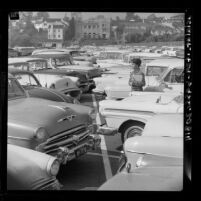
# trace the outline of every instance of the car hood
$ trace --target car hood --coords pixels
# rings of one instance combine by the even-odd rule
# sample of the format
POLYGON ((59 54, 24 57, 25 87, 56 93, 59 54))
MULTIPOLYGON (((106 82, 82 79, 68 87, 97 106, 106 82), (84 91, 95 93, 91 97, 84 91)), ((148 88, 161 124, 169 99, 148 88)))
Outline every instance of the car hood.
POLYGON ((12 121, 12 123, 21 124, 22 122, 23 126, 27 122, 29 125, 32 124, 38 125, 38 127, 45 127, 50 135, 54 135, 55 134, 85 123, 89 121, 89 115, 84 111, 82 109, 81 105, 77 105, 60 102, 51 101, 43 99, 37 98, 33 98, 25 98, 8 101, 8 121, 12 121), (76 115, 72 121, 64 120, 67 116, 76 115), (78 113, 72 109, 74 108, 78 107, 79 109, 75 109, 80 113, 78 113))
MULTIPOLYGON (((172 102, 170 97, 166 99, 164 97, 164 101, 162 102, 156 103, 157 97, 153 97, 155 96, 149 98, 148 96, 146 97, 133 97, 133 96, 129 99, 123 99, 122 101, 108 100, 104 100, 99 102, 100 110, 101 112, 104 108, 104 112, 109 111, 107 112, 118 111, 130 111, 149 112, 159 113, 161 112, 172 113, 176 113, 180 105, 173 101, 172 102)), ((160 97, 159 95, 158 98, 160 97)))
POLYGON ((66 66, 62 66, 58 68, 61 69, 66 69, 79 71, 88 73, 90 77, 99 77, 101 74, 102 73, 100 69, 98 68, 92 67, 94 66, 82 65, 70 65, 66 66))
MULTIPOLYGON (((56 90, 50 88, 40 87, 35 87, 30 89, 26 89, 28 92, 30 97, 41 98, 54 101, 58 100, 56 101, 60 102, 73 103, 73 98, 69 97, 71 96, 66 96, 66 95, 56 90)), ((67 92, 75 91, 77 89, 74 89, 70 88, 67 92)))
POLYGON ((102 185, 98 190, 110 190, 141 191, 181 191, 183 188, 183 165, 181 166, 173 166, 145 168, 139 168, 139 170, 134 173, 121 172, 117 174, 112 178, 102 185))
POLYGON ((69 65, 67 66, 62 66, 57 68, 62 69, 71 69, 80 70, 84 70, 88 71, 94 69, 93 65, 91 68, 91 66, 83 65, 69 65))

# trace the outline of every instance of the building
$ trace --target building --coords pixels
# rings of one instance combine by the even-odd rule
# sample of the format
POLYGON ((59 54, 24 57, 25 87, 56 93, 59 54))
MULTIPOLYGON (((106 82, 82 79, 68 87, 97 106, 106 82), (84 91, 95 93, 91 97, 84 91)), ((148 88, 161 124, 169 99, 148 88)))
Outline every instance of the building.
POLYGON ((57 18, 49 18, 43 21, 39 21, 35 23, 35 27, 39 30, 39 29, 46 30, 47 32, 47 40, 43 41, 42 45, 45 47, 55 47, 60 48, 63 46, 64 34, 64 29, 67 25, 68 27, 68 22, 64 21, 63 19, 57 18))
POLYGON ((76 22, 75 34, 76 38, 100 39, 109 39, 110 37, 110 20, 107 19, 100 15, 95 18, 92 18, 84 21, 78 20, 76 22))
POLYGON ((167 20, 167 21, 172 23, 175 22, 183 23, 184 25, 184 14, 178 14, 180 15, 173 16, 168 19, 167 20))

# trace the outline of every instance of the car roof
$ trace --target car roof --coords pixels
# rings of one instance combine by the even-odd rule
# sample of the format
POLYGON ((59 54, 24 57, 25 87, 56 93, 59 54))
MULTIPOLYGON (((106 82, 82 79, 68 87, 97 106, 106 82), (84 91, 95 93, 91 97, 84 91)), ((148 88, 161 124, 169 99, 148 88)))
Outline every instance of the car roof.
POLYGON ((131 53, 127 55, 130 56, 136 56, 149 57, 161 57, 162 55, 163 54, 155 53, 151 53, 141 52, 137 52, 135 53, 131 53))
POLYGON ((162 59, 157 59, 148 63, 147 66, 157 66, 172 67, 179 67, 184 68, 184 59, 175 58, 171 58, 165 59, 167 58, 160 58, 162 59))
POLYGON ((79 51, 77 50, 73 50, 62 48, 58 48, 56 49, 42 49, 33 51, 32 55, 34 55, 36 53, 37 54, 43 52, 63 52, 68 53, 72 51, 79 51))
POLYGON ((36 57, 38 58, 34 57, 13 57, 8 59, 8 64, 21 63, 26 63, 30 61, 45 61, 43 60, 45 59, 41 58, 36 57))
POLYGON ((70 54, 66 52, 56 51, 43 51, 45 52, 40 52, 32 56, 34 57, 38 57, 46 59, 53 58, 57 58, 70 57, 70 54))
POLYGON ((123 53, 121 54, 125 53, 128 53, 132 51, 126 50, 106 50, 104 51, 100 51, 100 53, 123 53))

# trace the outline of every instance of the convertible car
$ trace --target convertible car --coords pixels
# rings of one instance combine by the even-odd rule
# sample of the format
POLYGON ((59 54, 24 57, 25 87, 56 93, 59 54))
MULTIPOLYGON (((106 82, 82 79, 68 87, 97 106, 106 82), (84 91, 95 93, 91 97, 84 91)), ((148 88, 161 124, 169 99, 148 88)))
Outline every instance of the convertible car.
POLYGON ((183 94, 170 92, 171 93, 157 92, 136 92, 133 95, 124 99, 119 101, 115 100, 104 100, 99 102, 99 111, 106 121, 108 127, 112 128, 116 128, 121 135, 122 142, 124 142, 127 138, 141 135, 145 125, 148 120, 156 114, 161 113, 183 113, 183 94))
POLYGON ((139 136, 134 138, 130 138, 125 141, 124 146, 124 150, 121 157, 119 167, 117 174, 102 185, 99 190, 112 191, 116 190, 121 191, 181 191, 183 187, 183 115, 181 114, 161 114, 156 116, 149 120, 145 127, 143 136, 139 136))
POLYGON ((20 85, 16 78, 15 79, 10 73, 8 77, 8 141, 9 144, 13 144, 49 154, 58 158, 60 162, 64 164, 68 161, 78 157, 84 154, 91 149, 96 149, 100 143, 100 137, 96 134, 97 130, 97 125, 94 123, 96 116, 95 110, 89 107, 76 104, 72 104, 68 103, 51 101, 39 98, 29 97, 26 91, 20 85))
POLYGON ((58 160, 54 157, 37 151, 10 144, 8 144, 7 147, 7 190, 60 190, 62 186, 56 178, 57 173, 59 172, 60 164, 58 160))
POLYGON ((61 102, 71 103, 80 104, 78 100, 79 99, 80 91, 76 86, 71 88, 69 87, 65 94, 58 91, 54 89, 50 88, 42 87, 40 83, 33 73, 29 71, 19 70, 15 68, 9 68, 8 71, 10 73, 16 78, 24 89, 28 91, 30 97, 42 98, 45 99, 54 101, 61 102), (64 95, 67 94, 69 95, 64 95))

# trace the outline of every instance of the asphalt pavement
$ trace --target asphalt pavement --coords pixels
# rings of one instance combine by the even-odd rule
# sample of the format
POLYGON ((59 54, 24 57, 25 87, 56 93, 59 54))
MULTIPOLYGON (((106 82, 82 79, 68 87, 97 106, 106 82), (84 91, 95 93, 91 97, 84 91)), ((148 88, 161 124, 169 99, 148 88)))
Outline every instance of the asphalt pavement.
MULTIPOLYGON (((102 184, 115 175, 117 171, 119 166, 119 162, 120 152, 122 149, 122 145, 120 135, 112 136, 106 136, 100 135, 101 139, 101 143, 99 148, 95 151, 91 151, 77 159, 71 161, 66 164, 61 166, 59 173, 57 177, 61 184, 63 185, 62 190, 97 190, 102 184)), ((93 107, 98 111, 98 102, 103 99, 101 96, 93 94, 83 94, 80 100, 81 104, 93 107)), ((99 118, 96 119, 99 121, 99 118)))

